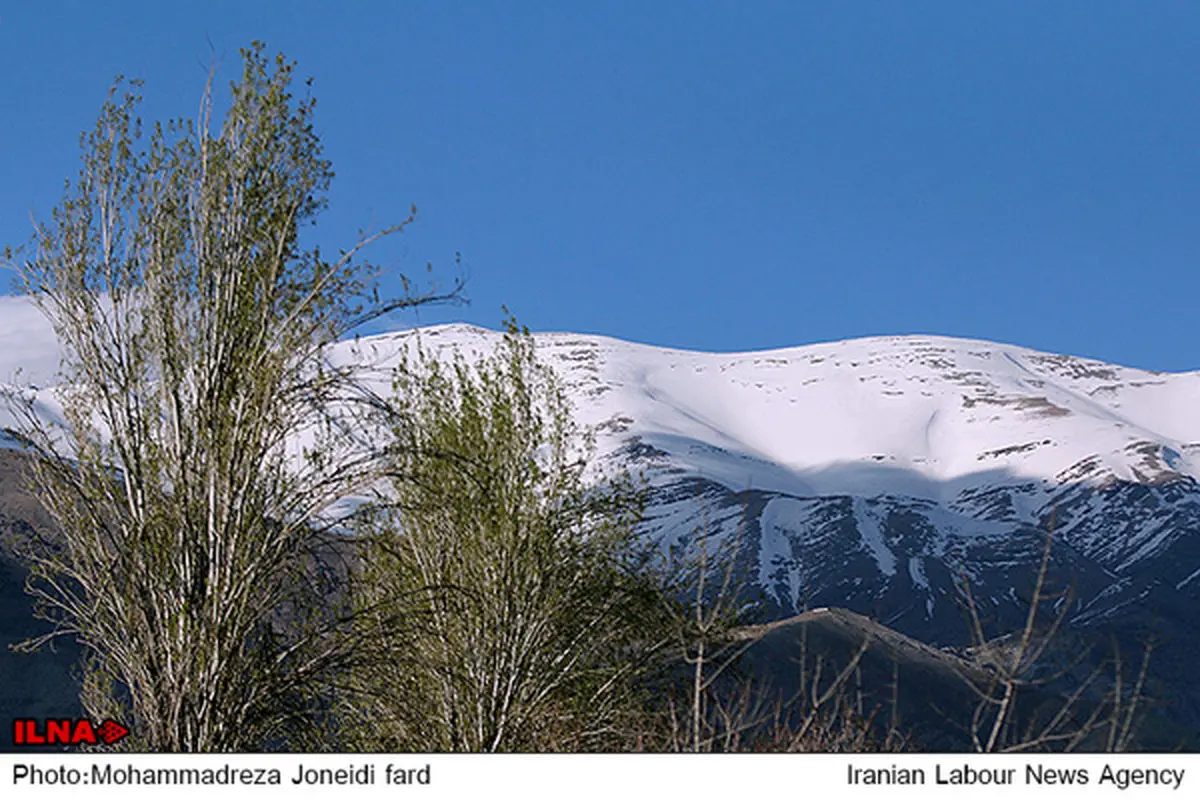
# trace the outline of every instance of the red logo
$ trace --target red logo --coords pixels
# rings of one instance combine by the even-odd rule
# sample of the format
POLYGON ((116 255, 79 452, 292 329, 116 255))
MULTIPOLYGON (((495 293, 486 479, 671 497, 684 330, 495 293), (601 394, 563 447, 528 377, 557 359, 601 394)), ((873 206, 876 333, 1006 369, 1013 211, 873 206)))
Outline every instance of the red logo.
POLYGON ((32 745, 55 744, 74 745, 103 743, 107 745, 113 745, 130 733, 129 729, 116 721, 108 720, 99 725, 95 725, 88 719, 53 719, 40 721, 33 719, 16 719, 13 724, 13 741, 15 745, 32 745))

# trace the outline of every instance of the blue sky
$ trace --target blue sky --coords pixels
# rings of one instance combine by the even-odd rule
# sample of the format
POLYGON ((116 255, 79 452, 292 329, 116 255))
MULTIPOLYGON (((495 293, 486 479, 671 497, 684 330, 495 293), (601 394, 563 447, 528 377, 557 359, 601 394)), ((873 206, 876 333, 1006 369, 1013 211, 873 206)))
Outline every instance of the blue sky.
POLYGON ((706 350, 758 349, 877 334, 932 333, 997 340, 1161 370, 1200 369, 1195 322, 1200 266, 1200 5, 1193 2, 639 2, 561 3, 308 2, 43 2, 0 5, 0 242, 20 243, 30 231, 30 212, 45 215, 76 168, 78 134, 89 126, 115 74, 144 77, 147 117, 193 115, 213 53, 226 80, 236 76, 239 48, 257 37, 299 61, 299 73, 315 77, 319 128, 338 175, 319 231, 328 248, 348 241, 359 227, 397 219, 415 202, 420 223, 374 255, 395 270, 453 275, 456 250, 468 267, 470 307, 422 311, 419 322, 464 320, 495 328, 505 303, 532 329, 600 333, 643 342, 706 350))

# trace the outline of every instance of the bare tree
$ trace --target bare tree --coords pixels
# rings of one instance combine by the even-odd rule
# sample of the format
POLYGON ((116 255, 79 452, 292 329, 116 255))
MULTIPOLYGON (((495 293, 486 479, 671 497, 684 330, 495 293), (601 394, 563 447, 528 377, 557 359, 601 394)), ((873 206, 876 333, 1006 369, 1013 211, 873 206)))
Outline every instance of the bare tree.
POLYGON ((707 507, 701 506, 702 525, 669 550, 666 571, 671 580, 663 596, 672 647, 665 652, 667 669, 680 678, 667 683, 665 706, 657 723, 647 714, 653 734, 644 737, 643 748, 693 752, 783 751, 788 752, 860 752, 877 750, 901 738, 894 730, 887 744, 876 743, 872 726, 877 709, 864 709, 860 664, 872 643, 869 637, 840 665, 821 653, 809 654, 806 623, 801 626, 800 654, 793 666, 799 671, 798 690, 786 696, 761 669, 748 672, 744 658, 774 626, 751 624, 759 610, 751 595, 739 558, 745 541, 746 507, 734 532, 724 532, 711 524, 707 507))
POLYGON ((134 731, 130 746, 151 750, 212 751, 315 745, 331 672, 354 654, 335 611, 323 602, 329 588, 321 550, 329 547, 327 506, 371 476, 370 454, 339 450, 329 410, 353 394, 351 370, 325 363, 324 348, 357 325, 389 310, 460 297, 461 284, 397 298, 381 302, 373 289, 376 269, 359 258, 363 246, 403 230, 411 218, 361 238, 332 261, 301 244, 301 229, 316 218, 333 174, 313 127, 314 100, 292 96, 293 64, 256 44, 243 52, 244 67, 220 126, 214 122, 211 77, 196 121, 157 123, 145 134, 138 114, 139 84, 118 82, 83 144, 82 169, 49 220, 39 225, 27 256, 5 251, 27 292, 51 320, 64 350, 61 419, 47 418, 30 394, 8 396, 25 414, 20 435, 32 453, 32 489, 54 521, 54 531, 25 545, 38 612, 54 625, 49 633, 24 644, 31 649, 60 636, 76 636, 86 649, 83 703, 92 716, 124 719, 134 731))
POLYGON ((1046 535, 1021 629, 1000 637, 989 637, 968 579, 961 577, 959 588, 974 645, 970 661, 984 668, 986 679, 963 677, 979 698, 966 729, 977 752, 1073 751, 1077 749, 1123 751, 1131 746, 1141 718, 1152 643, 1147 643, 1132 686, 1125 683, 1125 665, 1115 641, 1111 658, 1088 666, 1091 648, 1079 648, 1067 653, 1061 639, 1066 636, 1071 593, 1068 589, 1055 590, 1051 583, 1054 520, 1052 516, 1046 535), (1063 679, 1082 671, 1074 686, 1063 690, 1068 684, 1063 679))
POLYGON ((725 535, 711 526, 706 505, 701 508, 702 524, 686 541, 678 543, 668 553, 667 573, 673 584, 663 598, 670 624, 675 656, 686 666, 685 696, 668 695, 667 717, 671 732, 668 745, 671 749, 705 753, 716 748, 735 749, 743 734, 762 723, 771 710, 763 704, 763 697, 744 684, 737 692, 718 692, 718 683, 725 684, 744 653, 755 643, 756 637, 735 635, 739 627, 749 621, 753 608, 746 598, 744 579, 739 575, 737 559, 744 536, 744 513, 735 533, 725 535))

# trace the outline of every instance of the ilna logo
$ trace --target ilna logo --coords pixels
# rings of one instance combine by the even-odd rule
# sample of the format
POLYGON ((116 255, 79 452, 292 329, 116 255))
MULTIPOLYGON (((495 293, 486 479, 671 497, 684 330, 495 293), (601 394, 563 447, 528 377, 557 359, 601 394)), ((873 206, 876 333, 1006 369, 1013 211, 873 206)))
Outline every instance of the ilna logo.
POLYGON ((110 719, 97 726, 87 719, 59 719, 39 720, 26 718, 13 720, 13 741, 15 745, 52 745, 56 744, 73 745, 102 743, 112 745, 121 740, 131 732, 123 725, 110 719))

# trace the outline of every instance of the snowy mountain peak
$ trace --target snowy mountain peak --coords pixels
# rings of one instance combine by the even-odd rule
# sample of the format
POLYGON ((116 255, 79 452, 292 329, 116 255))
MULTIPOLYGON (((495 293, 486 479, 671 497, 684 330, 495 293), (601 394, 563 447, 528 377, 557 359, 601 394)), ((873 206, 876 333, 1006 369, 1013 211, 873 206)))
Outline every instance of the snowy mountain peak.
MULTIPOLYGON (((1200 591, 1200 549, 1191 533, 1200 521, 1200 373, 1162 374, 1003 344, 926 335, 876 337, 758 352, 704 353, 650 346, 589 334, 537 333, 538 353, 561 374, 581 422, 596 427, 604 460, 647 473, 655 493, 648 524, 664 541, 687 536, 702 523, 744 537, 745 568, 783 613, 816 596, 830 605, 897 603, 926 621, 946 612, 954 572, 996 577, 1036 556, 1049 517, 1091 587, 1092 615, 1113 609, 1147 580, 1135 576, 1147 564, 1159 564, 1154 580, 1200 591)), ((460 350, 470 358, 494 348, 501 334, 471 325, 453 324, 370 336, 338 343, 328 355, 333 362, 365 364, 377 391, 390 391, 392 368, 415 337, 434 351, 460 350)), ((50 329, 22 298, 0 298, 0 370, 7 378, 19 365, 52 411, 56 348, 50 329)))
MULTIPOLYGON (((1079 620, 1108 620, 1162 585, 1184 592, 1200 589, 1200 543, 1190 533, 1200 527, 1200 416, 1200 373, 1163 374, 995 343, 930 336, 878 337, 757 352, 723 354, 690 352, 586 335, 537 334, 539 353, 563 375, 581 421, 597 427, 602 452, 610 462, 647 472, 655 490, 647 526, 666 542, 684 540, 699 528, 739 537, 746 573, 780 615, 819 602, 883 614, 902 629, 928 637, 958 621, 955 582, 963 574, 1002 605, 1036 564, 1051 519, 1057 541, 1056 563, 1077 582, 1079 620)), ((494 345, 500 335, 469 326, 441 326, 419 332, 426 344, 478 353, 494 345)), ((339 346, 369 348, 384 362, 412 333, 339 346)), ((361 349, 341 356, 361 359, 361 349)))

